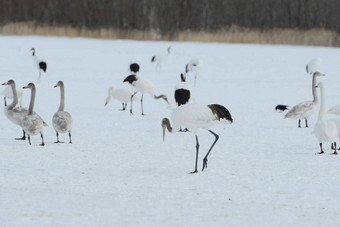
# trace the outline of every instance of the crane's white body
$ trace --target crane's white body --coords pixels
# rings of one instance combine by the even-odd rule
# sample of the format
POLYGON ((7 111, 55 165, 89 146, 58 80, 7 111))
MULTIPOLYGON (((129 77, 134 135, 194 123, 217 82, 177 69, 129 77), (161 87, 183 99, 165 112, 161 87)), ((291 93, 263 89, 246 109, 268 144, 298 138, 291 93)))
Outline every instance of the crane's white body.
POLYGON ((169 54, 170 54, 170 48, 172 47, 168 47, 167 52, 157 54, 153 56, 151 62, 154 62, 156 64, 155 69, 160 71, 162 70, 162 66, 167 59, 169 54))

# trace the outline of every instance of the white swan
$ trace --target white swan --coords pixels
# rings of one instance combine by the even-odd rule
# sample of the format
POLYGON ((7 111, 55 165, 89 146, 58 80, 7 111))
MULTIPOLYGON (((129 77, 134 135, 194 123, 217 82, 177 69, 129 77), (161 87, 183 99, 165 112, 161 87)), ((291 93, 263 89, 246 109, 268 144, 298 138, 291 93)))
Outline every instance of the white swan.
POLYGON ((69 112, 64 111, 65 101, 65 97, 64 84, 61 80, 53 87, 60 87, 61 96, 59 109, 58 110, 53 116, 52 123, 53 121, 53 126, 56 132, 57 140, 55 143, 63 143, 59 141, 59 133, 64 133, 68 132, 69 134, 69 143, 72 143, 71 139, 72 121, 72 117, 69 112))
MULTIPOLYGON (((126 88, 122 88, 116 89, 112 86, 111 85, 108 89, 108 95, 105 102, 105 106, 110 102, 111 98, 112 97, 117 100, 121 102, 122 102, 122 108, 123 112, 126 108, 128 102, 129 103, 131 100, 131 96, 135 93, 130 89, 126 88)), ((137 96, 133 96, 133 101, 137 100, 138 98, 137 96)))
MULTIPOLYGON (((6 100, 7 98, 12 99, 13 99, 13 94, 12 89, 11 87, 7 87, 0 92, 4 97, 5 106, 7 106, 7 100, 6 100)), ((22 89, 20 88, 16 88, 17 95, 20 107, 24 106, 23 105, 24 99, 24 93, 22 89)))
POLYGON ((340 115, 340 104, 338 105, 337 105, 328 110, 327 113, 330 114, 340 115))
POLYGON ((47 126, 47 125, 39 115, 34 112, 34 107, 36 92, 36 88, 34 84, 30 83, 26 86, 22 88, 25 89, 31 89, 31 98, 29 107, 27 115, 23 117, 21 124, 22 127, 28 136, 28 140, 30 145, 31 145, 30 137, 40 133, 42 141, 41 146, 45 145, 43 137, 43 126, 47 126))
POLYGON ((319 100, 318 95, 316 89, 316 77, 319 76, 324 76, 326 75, 319 72, 315 72, 313 75, 312 83, 312 87, 313 101, 308 101, 300 103, 293 107, 285 116, 285 118, 299 119, 298 120, 298 126, 300 129, 301 125, 301 119, 305 119, 306 128, 307 126, 308 128, 308 123, 307 119, 317 111, 319 104, 319 100))
POLYGON ((317 139, 319 143, 320 147, 320 152, 317 154, 321 154, 324 153, 322 146, 323 141, 332 143, 332 148, 334 148, 334 153, 332 154, 337 154, 336 149, 336 140, 339 134, 336 126, 335 122, 331 120, 325 119, 325 111, 324 109, 325 103, 324 86, 322 82, 321 82, 317 85, 320 89, 321 97, 321 101, 319 113, 318 120, 314 128, 313 132, 317 139))
MULTIPOLYGON (((21 126, 22 118, 27 115, 27 109, 18 107, 14 107, 17 105, 18 101, 18 96, 17 94, 15 82, 13 80, 9 80, 8 82, 1 84, 3 85, 7 85, 11 86, 7 88, 11 88, 13 101, 12 104, 9 105, 5 107, 4 112, 7 118, 12 122, 17 125, 21 126)), ((25 132, 23 129, 23 134, 22 138, 15 138, 20 140, 24 140, 26 139, 25 132)))

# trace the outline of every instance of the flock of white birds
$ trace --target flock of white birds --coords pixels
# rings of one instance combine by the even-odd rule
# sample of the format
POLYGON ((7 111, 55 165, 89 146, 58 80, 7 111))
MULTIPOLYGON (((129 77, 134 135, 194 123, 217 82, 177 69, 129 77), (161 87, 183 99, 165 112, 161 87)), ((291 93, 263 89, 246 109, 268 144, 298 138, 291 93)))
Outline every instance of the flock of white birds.
MULTIPOLYGON (((31 136, 35 135, 40 134, 41 138, 41 146, 45 145, 43 134, 43 128, 48 125, 34 110, 35 99, 36 95, 36 87, 34 83, 30 83, 26 86, 21 89, 17 89, 16 85, 14 80, 10 80, 2 84, 9 86, 1 92, 4 96, 4 106, 5 104, 4 112, 7 118, 13 123, 20 126, 23 132, 23 136, 20 138, 15 138, 18 140, 26 140, 26 133, 30 146, 31 144, 31 136), (22 89, 31 89, 31 95, 29 108, 23 108, 22 106, 24 94, 22 89), (13 100, 11 104, 7 106, 7 97, 13 100), (20 100, 20 104, 21 105, 17 106, 19 98, 20 100)), ((54 143, 62 143, 59 139, 59 133, 69 133, 69 143, 72 143, 71 139, 72 121, 72 117, 69 113, 64 110, 65 100, 64 83, 60 80, 54 87, 60 87, 61 94, 60 105, 58 110, 53 116, 52 120, 53 126, 56 132, 57 141, 54 143)), ((35 52, 35 48, 31 48, 32 56, 35 64, 39 71, 39 77, 37 83, 39 83, 41 78, 41 72, 46 72, 47 67, 47 63, 36 56, 35 52)))
MULTIPOLYGON (((133 114, 133 102, 138 100, 140 94, 141 108, 141 112, 144 116, 143 103, 143 98, 146 93, 157 99, 164 99, 169 105, 169 109, 174 110, 170 119, 164 118, 161 123, 163 130, 163 139, 164 141, 166 128, 170 133, 191 131, 195 134, 196 142, 196 153, 195 168, 192 173, 197 173, 197 167, 199 148, 199 141, 197 136, 199 129, 203 129, 207 130, 215 136, 215 140, 211 146, 203 160, 202 172, 207 166, 208 156, 220 136, 209 129, 209 126, 219 123, 232 123, 233 120, 227 108, 219 104, 205 105, 201 105, 195 102, 192 88, 186 81, 187 75, 192 72, 195 76, 194 85, 195 87, 198 74, 203 65, 202 59, 192 59, 185 65, 184 70, 180 77, 181 81, 176 85, 174 94, 175 102, 169 103, 168 97, 165 94, 155 95, 155 87, 151 81, 139 76, 140 67, 138 63, 131 63, 130 66, 131 75, 127 76, 123 81, 131 85, 130 88, 117 88, 113 86, 109 86, 105 106, 113 98, 122 103, 122 111, 126 110, 128 103, 130 103, 130 113, 133 114)), ((308 118, 314 114, 319 110, 319 116, 313 131, 320 145, 320 154, 324 153, 322 146, 322 142, 331 142, 331 146, 334 151, 333 154, 337 154, 336 138, 340 138, 340 119, 335 119, 329 120, 325 119, 324 100, 324 86, 323 82, 317 83, 317 77, 326 76, 321 73, 322 61, 319 57, 311 60, 306 66, 307 73, 312 75, 312 90, 313 100, 300 103, 290 109, 285 105, 279 105, 275 108, 284 111, 289 110, 285 117, 286 118, 298 119, 298 127, 301 128, 301 120, 305 120, 305 126, 308 127, 308 118), (320 88, 320 99, 318 93, 317 88, 320 88)), ((36 88, 34 83, 30 83, 26 86, 22 88, 17 88, 13 80, 9 80, 4 84, 9 86, 1 92, 4 97, 5 108, 4 111, 7 118, 15 124, 20 126, 23 132, 23 136, 17 139, 24 140, 28 137, 29 144, 31 144, 30 137, 35 135, 40 134, 41 138, 41 146, 45 145, 43 135, 43 128, 48 125, 38 114, 34 112, 34 104, 36 92, 36 88), (24 94, 22 89, 31 89, 31 96, 29 108, 22 108, 23 102, 24 94), (11 104, 7 105, 7 98, 14 100, 11 104)), ((64 83, 60 80, 55 87, 60 87, 61 95, 59 109, 54 115, 52 120, 57 139, 56 143, 62 143, 59 139, 59 133, 68 133, 69 137, 69 143, 72 143, 71 137, 72 123, 72 116, 64 110, 65 100, 64 83)), ((153 56, 151 62, 155 63, 155 71, 162 71, 162 66, 170 53, 171 47, 168 47, 166 52, 153 56)), ((35 53, 35 48, 31 48, 32 54, 35 65, 39 71, 38 84, 40 81, 42 72, 46 72, 47 67, 47 63, 39 58, 35 53)), ((340 105, 329 110, 328 113, 340 115, 340 105)))

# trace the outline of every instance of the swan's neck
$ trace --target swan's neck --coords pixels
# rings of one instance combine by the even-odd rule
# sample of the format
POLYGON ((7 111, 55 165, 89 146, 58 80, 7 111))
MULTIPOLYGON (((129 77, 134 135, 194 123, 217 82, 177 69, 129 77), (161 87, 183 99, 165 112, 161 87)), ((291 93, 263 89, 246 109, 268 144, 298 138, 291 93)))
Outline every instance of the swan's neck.
POLYGON ((323 84, 321 87, 320 85, 321 100, 319 114, 318 118, 319 120, 323 120, 325 115, 325 100, 324 89, 323 84))
POLYGON ((314 73, 313 77, 312 86, 313 102, 319 102, 319 98, 317 92, 317 90, 315 86, 316 86, 316 76, 314 73))
POLYGON ((29 107, 28 111, 28 115, 32 115, 34 110, 34 105, 36 93, 36 89, 33 85, 33 87, 31 87, 31 98, 29 107))
POLYGON ((60 85, 60 90, 61 94, 60 92, 61 96, 59 97, 61 97, 60 101, 60 105, 58 111, 64 111, 65 101, 65 96, 64 85, 60 85))
POLYGON ((11 105, 7 106, 7 109, 13 109, 18 103, 18 98, 15 84, 11 84, 12 91, 13 95, 13 103, 12 101, 11 105))

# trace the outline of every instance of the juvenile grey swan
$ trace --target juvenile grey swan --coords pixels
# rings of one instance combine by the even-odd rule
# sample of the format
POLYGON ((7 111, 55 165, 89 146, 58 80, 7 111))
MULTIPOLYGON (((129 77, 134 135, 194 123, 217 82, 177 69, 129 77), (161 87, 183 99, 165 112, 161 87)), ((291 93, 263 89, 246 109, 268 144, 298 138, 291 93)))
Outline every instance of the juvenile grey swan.
POLYGON ((298 104, 293 107, 285 116, 285 118, 299 119, 298 120, 298 126, 300 129, 301 125, 301 119, 305 119, 305 124, 308 128, 308 124, 307 119, 316 112, 319 106, 319 100, 316 89, 316 77, 319 76, 324 76, 326 75, 319 72, 314 72, 313 75, 312 83, 312 87, 313 101, 306 101, 298 104))
MULTIPOLYGON (((16 106, 18 103, 18 96, 15 83, 13 80, 9 80, 8 82, 1 84, 3 85, 7 85, 11 86, 12 92, 13 102, 5 107, 4 112, 7 118, 12 122, 17 125, 21 126, 21 124, 23 117, 27 115, 27 109, 25 108, 16 107, 16 106)), ((20 138, 16 138, 14 139, 20 140, 24 140, 26 139, 25 132, 23 129, 23 136, 20 138)))
POLYGON ((41 146, 45 145, 43 137, 43 128, 44 126, 48 126, 38 114, 34 112, 34 107, 36 92, 36 88, 34 84, 30 83, 26 86, 22 88, 25 89, 31 89, 31 96, 30 103, 27 115, 23 117, 21 124, 21 125, 23 129, 26 133, 28 137, 29 144, 31 145, 30 137, 36 135, 40 133, 42 141, 41 146))
POLYGON ((60 87, 61 94, 60 105, 58 110, 53 116, 52 123, 53 121, 53 126, 56 132, 57 140, 55 143, 64 143, 60 141, 59 140, 59 133, 64 133, 68 132, 69 134, 69 143, 72 143, 71 139, 72 121, 72 117, 69 112, 64 111, 65 101, 65 95, 64 84, 61 80, 53 87, 60 87))

